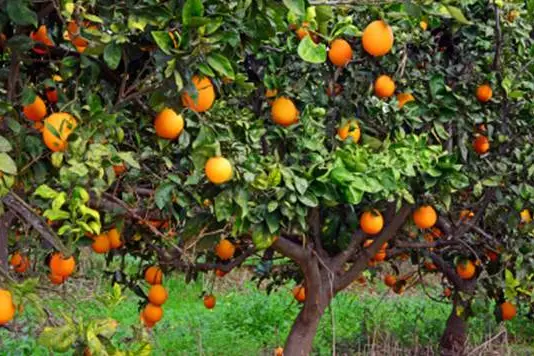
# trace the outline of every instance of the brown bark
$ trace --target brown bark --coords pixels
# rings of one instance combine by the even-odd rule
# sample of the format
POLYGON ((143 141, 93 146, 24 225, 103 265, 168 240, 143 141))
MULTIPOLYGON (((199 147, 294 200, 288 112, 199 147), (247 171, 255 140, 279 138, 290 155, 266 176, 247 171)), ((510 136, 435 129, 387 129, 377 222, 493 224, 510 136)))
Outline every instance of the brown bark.
POLYGON ((456 295, 455 297, 452 310, 447 322, 445 330, 440 341, 440 354, 443 356, 460 356, 465 354, 465 349, 467 338, 467 326, 465 309, 460 313, 458 308, 462 306, 456 295))
POLYGON ((9 256, 8 247, 8 236, 9 228, 14 217, 10 212, 6 212, 0 219, 0 267, 7 271, 8 267, 8 254, 9 256))

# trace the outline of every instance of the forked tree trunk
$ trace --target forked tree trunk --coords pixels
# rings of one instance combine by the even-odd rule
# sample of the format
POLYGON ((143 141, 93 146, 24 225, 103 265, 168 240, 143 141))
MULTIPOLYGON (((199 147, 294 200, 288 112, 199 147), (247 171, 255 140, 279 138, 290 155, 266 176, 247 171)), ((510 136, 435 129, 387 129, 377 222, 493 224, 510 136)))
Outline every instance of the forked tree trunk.
POLYGON ((298 316, 294 322, 291 330, 284 347, 284 356, 306 356, 310 354, 313 346, 313 342, 320 320, 331 300, 326 292, 322 291, 316 295, 307 295, 304 305, 298 316))
POLYGON ((460 303, 455 296, 452 310, 447 322, 445 330, 440 341, 440 354, 443 356, 460 356, 465 354, 465 349, 467 338, 467 324, 465 314, 465 312, 459 316, 457 310, 460 305, 460 303))

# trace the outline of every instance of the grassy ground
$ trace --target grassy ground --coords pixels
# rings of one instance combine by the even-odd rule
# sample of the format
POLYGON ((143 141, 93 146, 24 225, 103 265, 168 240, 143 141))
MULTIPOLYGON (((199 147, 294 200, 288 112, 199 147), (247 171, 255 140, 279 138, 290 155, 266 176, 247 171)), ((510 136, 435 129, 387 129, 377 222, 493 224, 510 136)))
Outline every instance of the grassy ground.
MULTIPOLYGON (((219 290, 215 291, 218 296, 216 309, 210 311, 205 309, 200 298, 202 291, 202 283, 185 284, 181 279, 174 279, 164 282, 170 293, 163 319, 152 332, 155 355, 253 355, 270 354, 275 347, 282 344, 299 309, 291 297, 289 286, 269 296, 249 283, 241 283, 239 277, 218 284, 219 290)), ((447 304, 435 303, 420 295, 398 297, 378 291, 372 294, 352 292, 342 293, 335 299, 332 309, 324 316, 315 341, 316 355, 331 355, 333 336, 332 319, 335 320, 335 339, 338 352, 353 354, 369 345, 388 343, 395 343, 402 347, 410 348, 436 345, 443 330, 450 308, 447 304)), ((67 295, 77 295, 76 313, 85 317, 111 316, 121 324, 116 340, 121 340, 131 335, 131 325, 139 323, 137 297, 127 293, 127 299, 114 309, 110 311, 94 300, 89 290, 100 290, 99 287, 80 288, 80 283, 68 285, 67 295)), ((27 308, 22 317, 16 323, 22 328, 14 337, 0 328, 0 354, 44 355, 49 353, 35 342, 38 322, 31 308, 27 308)), ((470 340, 473 345, 484 341, 485 336, 496 332, 498 328, 492 316, 483 314, 471 320, 470 340)), ((507 325, 509 334, 519 345, 534 340, 534 326, 525 319, 519 318, 507 325)), ((46 303, 54 313, 70 309, 60 297, 50 295, 46 303)))

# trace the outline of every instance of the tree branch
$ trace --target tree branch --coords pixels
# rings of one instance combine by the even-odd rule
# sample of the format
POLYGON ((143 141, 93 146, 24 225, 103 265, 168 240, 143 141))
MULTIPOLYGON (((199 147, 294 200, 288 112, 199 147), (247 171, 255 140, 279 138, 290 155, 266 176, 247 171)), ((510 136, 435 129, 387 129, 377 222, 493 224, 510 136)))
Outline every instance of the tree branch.
POLYGON ((307 255, 304 247, 292 242, 286 238, 279 236, 277 240, 271 245, 275 250, 285 256, 291 259, 298 264, 301 268, 305 261, 308 256, 307 255))
POLYGON ((310 235, 313 242, 315 248, 319 256, 323 259, 330 259, 327 253, 324 249, 322 245, 321 238, 321 216, 320 209, 317 207, 311 209, 308 215, 308 225, 310 228, 310 235))
POLYGON ((429 253, 428 255, 436 266, 444 275, 455 288, 460 291, 471 293, 474 291, 476 284, 476 279, 469 280, 465 280, 461 279, 455 271, 453 267, 448 264, 442 257, 438 255, 433 253, 429 253))
POLYGON ((236 267, 242 264, 245 260, 256 252, 256 248, 253 246, 246 250, 240 255, 232 260, 231 262, 226 264, 220 263, 204 263, 192 264, 189 266, 196 270, 202 271, 206 271, 218 269, 224 272, 229 272, 236 267))
POLYGON ((15 216, 9 211, 3 214, 0 219, 0 268, 7 270, 8 266, 8 257, 9 253, 8 248, 8 236, 9 228, 15 216))

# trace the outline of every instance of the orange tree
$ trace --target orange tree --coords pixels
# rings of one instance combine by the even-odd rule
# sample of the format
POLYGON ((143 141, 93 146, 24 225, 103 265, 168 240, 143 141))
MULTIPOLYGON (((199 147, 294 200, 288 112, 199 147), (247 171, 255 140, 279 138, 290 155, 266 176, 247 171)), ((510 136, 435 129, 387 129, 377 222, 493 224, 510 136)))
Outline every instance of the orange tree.
MULTIPOLYGON (((452 288, 453 309, 441 345, 444 353, 456 354, 465 346, 466 326, 473 298, 497 300, 500 319, 509 319, 520 297, 530 303, 531 269, 531 217, 533 198, 532 93, 533 47, 531 17, 534 5, 471 2, 464 4, 395 2, 379 7, 369 5, 315 6, 302 0, 221 2, 208 0, 115 2, 111 1, 8 1, 1 11, 2 86, 0 153, 2 209, 0 252, 4 280, 11 278, 6 271, 8 235, 22 231, 41 236, 45 250, 55 250, 43 267, 53 284, 60 284, 74 272, 80 246, 91 245, 94 252, 108 254, 108 260, 133 255, 145 261, 137 275, 127 276, 124 271, 112 271, 113 281, 132 289, 143 299, 141 319, 150 328, 162 318, 167 292, 161 286, 165 272, 180 271, 193 280, 199 272, 216 270, 219 277, 260 252, 262 278, 293 279, 299 284, 293 294, 303 305, 285 344, 286 355, 309 354, 320 318, 336 294, 345 289, 368 268, 379 271, 409 258, 416 271, 409 276, 389 276, 388 283, 397 293, 413 283, 424 283, 424 273, 441 273, 452 288), (269 267, 278 253, 293 264, 279 277, 269 267), (141 287, 142 276, 152 286, 147 293, 141 287)), ((29 241, 14 239, 12 265, 23 272, 29 241)), ((100 352, 105 345, 73 336, 65 340, 100 352)), ((4 296, 5 322, 13 318, 12 297, 4 296)), ((16 304, 24 298, 24 289, 11 280, 16 304)), ((99 336, 111 337, 114 324, 106 323, 99 336)), ((206 294, 204 305, 215 308, 216 297, 206 294)))

